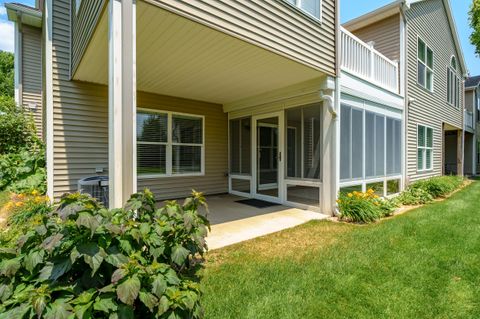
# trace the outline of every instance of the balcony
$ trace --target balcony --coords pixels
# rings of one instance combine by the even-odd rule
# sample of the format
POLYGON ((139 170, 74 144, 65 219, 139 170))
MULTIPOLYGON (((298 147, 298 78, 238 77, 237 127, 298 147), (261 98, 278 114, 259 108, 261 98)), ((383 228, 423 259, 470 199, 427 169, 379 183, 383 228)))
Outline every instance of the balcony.
POLYGON ((475 129, 473 112, 471 112, 467 110, 464 111, 465 115, 464 116, 465 130, 468 130, 472 131, 475 129))
POLYGON ((390 60, 379 52, 371 45, 365 43, 357 37, 345 29, 341 27, 341 66, 342 70, 353 75, 376 85, 391 92, 399 94, 399 67, 398 63, 390 60))

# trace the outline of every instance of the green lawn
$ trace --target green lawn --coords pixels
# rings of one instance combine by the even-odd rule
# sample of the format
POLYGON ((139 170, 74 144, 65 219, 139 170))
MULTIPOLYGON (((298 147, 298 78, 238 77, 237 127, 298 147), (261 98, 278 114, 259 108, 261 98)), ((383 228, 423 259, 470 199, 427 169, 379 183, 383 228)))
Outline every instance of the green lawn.
POLYGON ((4 191, 2 192, 0 192, 0 208, 4 206, 10 199, 10 192, 4 191))
POLYGON ((474 182, 471 186, 457 193, 448 200, 435 203, 374 225, 357 226, 324 222, 313 222, 290 230, 209 253, 207 265, 203 275, 204 297, 207 318, 408 318, 480 318, 480 182, 474 182))

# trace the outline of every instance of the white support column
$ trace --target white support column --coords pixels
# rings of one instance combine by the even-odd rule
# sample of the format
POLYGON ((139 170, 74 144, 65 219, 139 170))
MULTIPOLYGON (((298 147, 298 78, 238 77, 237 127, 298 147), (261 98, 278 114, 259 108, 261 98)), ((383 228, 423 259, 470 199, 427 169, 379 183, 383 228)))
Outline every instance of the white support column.
POLYGON ((54 129, 53 116, 54 112, 53 107, 53 29, 53 0, 45 0, 44 19, 45 51, 44 63, 45 67, 44 74, 45 83, 44 86, 45 128, 46 158, 47 184, 47 195, 53 203, 55 194, 54 187, 54 129))
POLYGON ((132 194, 136 192, 137 185, 136 166, 136 7, 135 0, 110 0, 109 5, 109 189, 109 200, 111 208, 121 208, 132 194))

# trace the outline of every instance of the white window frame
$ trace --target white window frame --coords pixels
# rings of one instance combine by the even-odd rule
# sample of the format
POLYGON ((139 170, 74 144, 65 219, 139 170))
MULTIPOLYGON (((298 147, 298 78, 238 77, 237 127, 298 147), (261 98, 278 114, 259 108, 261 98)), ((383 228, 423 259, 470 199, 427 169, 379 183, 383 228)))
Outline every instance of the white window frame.
POLYGON ((138 179, 162 178, 169 177, 180 177, 201 176, 205 176, 205 116, 196 114, 185 113, 145 108, 137 108, 137 113, 147 112, 146 113, 167 114, 167 142, 143 142, 137 141, 137 144, 145 144, 166 145, 166 174, 138 174, 138 179), (172 119, 175 115, 188 116, 188 117, 197 118, 202 120, 202 144, 186 143, 173 143, 173 123, 172 119), (201 147, 201 171, 192 173, 173 173, 173 146, 194 146, 201 147))
POLYGON ((303 0, 291 0, 296 3, 291 3, 290 0, 283 0, 286 2, 291 6, 295 8, 301 12, 305 14, 309 17, 321 22, 322 21, 323 11, 323 0, 316 0, 320 2, 319 3, 320 8, 319 15, 318 17, 303 9, 302 6, 302 1, 305 1, 303 0))
POLYGON ((422 124, 417 124, 417 133, 416 140, 417 146, 416 151, 417 151, 416 155, 417 165, 416 163, 417 168, 417 172, 423 173, 424 172, 429 172, 433 171, 434 145, 434 140, 433 136, 434 134, 434 130, 432 127, 422 124), (419 130, 420 127, 424 127, 426 129, 425 134, 425 146, 420 146, 418 142, 418 138, 419 130), (418 165, 418 151, 421 149, 423 153, 424 151, 424 157, 423 166, 421 169, 418 165), (428 140, 427 136, 428 136, 427 132, 428 128, 432 130, 432 146, 428 148, 428 140), (427 150, 431 150, 430 168, 427 168, 426 153, 427 150))
POLYGON ((458 109, 460 106, 460 80, 458 76, 456 67, 457 65, 457 59, 453 54, 450 59, 450 63, 447 67, 447 103, 452 106, 458 109), (454 59, 455 61, 455 67, 451 64, 454 59))
POLYGON ((417 76, 417 84, 421 87, 429 92, 433 93, 434 91, 434 80, 435 76, 434 67, 435 54, 433 49, 427 45, 427 43, 422 39, 418 36, 417 37, 417 48, 416 53, 417 59, 417 63, 416 67, 417 71, 416 78, 417 76), (425 67, 424 70, 425 83, 423 86, 419 81, 418 74, 419 72, 418 67, 418 63, 420 63, 425 67), (425 62, 421 61, 418 52, 419 54, 419 42, 422 41, 425 47, 425 62), (432 67, 431 69, 428 65, 428 52, 429 48, 432 53, 432 67), (432 74, 431 87, 430 89, 427 85, 428 81, 427 79, 428 71, 431 71, 432 74))

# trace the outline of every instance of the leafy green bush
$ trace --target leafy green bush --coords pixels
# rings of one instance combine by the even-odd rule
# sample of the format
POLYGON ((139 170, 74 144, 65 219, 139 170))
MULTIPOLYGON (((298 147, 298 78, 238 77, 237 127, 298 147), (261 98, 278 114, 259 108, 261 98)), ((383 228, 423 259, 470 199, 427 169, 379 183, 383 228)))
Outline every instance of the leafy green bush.
POLYGON ((206 204, 201 193, 195 193, 181 206, 175 202, 167 202, 165 207, 156 210, 152 192, 146 191, 132 196, 124 209, 107 210, 88 196, 76 194, 64 196, 56 210, 41 219, 37 226, 20 238, 15 249, 0 248, 0 318, 31 318, 35 316, 47 318, 181 318, 201 318, 203 313, 200 303, 201 292, 196 276, 206 249, 205 237, 207 233, 208 221, 197 213, 198 206, 206 204))
POLYGON ((410 188, 421 189, 425 191, 429 194, 434 198, 444 197, 455 190, 461 186, 463 182, 463 178, 458 176, 437 176, 439 177, 434 177, 427 179, 418 181, 411 185, 410 188))
POLYGON ((394 199, 396 200, 403 205, 421 205, 429 203, 433 201, 433 198, 427 191, 423 190, 425 189, 408 187, 405 191, 404 191, 398 196, 394 199))
POLYGON ((21 107, 17 107, 12 98, 3 96, 0 96, 0 154, 12 153, 16 153, 25 148, 29 148, 33 145, 39 142, 39 140, 36 134, 36 127, 31 113, 21 107))
POLYGON ((17 193, 29 193, 36 190, 43 194, 46 190, 46 181, 45 158, 44 146, 39 143, 35 143, 28 149, 23 149, 16 153, 11 153, 0 155, 0 191, 7 190, 17 193))

